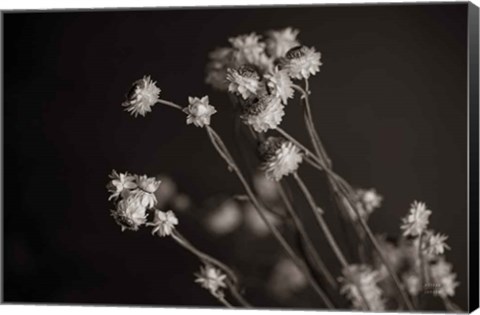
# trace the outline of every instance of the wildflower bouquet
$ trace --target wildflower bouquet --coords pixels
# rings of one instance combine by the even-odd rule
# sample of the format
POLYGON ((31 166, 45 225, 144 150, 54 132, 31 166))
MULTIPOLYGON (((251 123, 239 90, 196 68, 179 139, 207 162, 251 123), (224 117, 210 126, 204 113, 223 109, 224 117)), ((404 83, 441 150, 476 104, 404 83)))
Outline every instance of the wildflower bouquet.
MULTIPOLYGON (((230 38, 228 47, 217 48, 210 53, 206 71, 206 82, 214 88, 228 94, 243 132, 251 140, 240 144, 246 155, 258 162, 257 172, 245 171, 238 162, 246 156, 234 156, 212 125, 212 117, 221 109, 212 105, 209 96, 187 97, 180 104, 160 98, 161 91, 149 75, 134 82, 122 105, 134 117, 147 115, 156 104, 170 107, 185 115, 186 124, 204 130, 213 147, 234 177, 241 183, 243 190, 225 201, 215 216, 208 220, 208 225, 223 232, 235 228, 238 216, 254 214, 261 220, 260 229, 273 238, 286 256, 276 264, 277 276, 271 279, 272 288, 283 294, 282 283, 288 283, 291 289, 308 285, 327 309, 347 308, 366 311, 401 310, 420 310, 428 308, 426 294, 437 296, 449 312, 461 310, 451 300, 459 283, 445 254, 448 249, 447 236, 432 230, 429 226, 429 218, 432 213, 425 203, 414 201, 400 225, 403 234, 393 240, 377 234, 369 228, 368 220, 373 211, 381 206, 383 197, 373 188, 367 189, 356 188, 333 169, 333 165, 316 129, 310 102, 309 78, 318 74, 322 65, 320 51, 300 43, 298 30, 289 27, 282 30, 267 31, 264 36, 251 33, 230 38), (330 248, 319 248, 308 231, 290 194, 286 177, 291 177, 307 203, 316 221, 316 232, 326 240, 330 248), (336 207, 324 210, 316 201, 316 197, 297 171, 301 166, 313 170, 329 187, 336 207), (303 124, 311 143, 302 143, 281 127, 286 108, 298 96, 302 107, 291 109, 303 111, 303 124), (340 246, 323 214, 328 211, 337 211, 354 236, 351 241, 356 243, 357 253, 346 254, 347 249, 340 246), (325 255, 333 255, 341 267, 341 274, 333 274, 324 262, 325 255), (299 242, 293 243, 282 223, 298 236, 299 242), (235 206, 239 203, 243 205, 240 213, 235 206)), ((143 226, 152 227, 152 234, 159 237, 168 237, 190 252, 200 263, 199 271, 194 274, 196 282, 222 304, 229 307, 253 307, 248 301, 248 288, 233 266, 229 266, 197 247, 181 233, 182 225, 175 211, 163 208, 165 203, 159 202, 158 191, 165 184, 161 179, 127 172, 121 173, 113 170, 107 188, 114 206, 111 215, 122 230, 136 231, 143 226)))

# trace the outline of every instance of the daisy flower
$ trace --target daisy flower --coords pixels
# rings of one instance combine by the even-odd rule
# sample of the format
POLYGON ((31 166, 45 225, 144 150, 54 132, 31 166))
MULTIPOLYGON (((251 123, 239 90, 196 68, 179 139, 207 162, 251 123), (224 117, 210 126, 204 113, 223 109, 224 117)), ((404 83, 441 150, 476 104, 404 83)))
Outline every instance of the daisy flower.
POLYGON ((453 266, 449 263, 445 261, 443 257, 437 261, 437 262, 430 266, 431 281, 435 284, 435 290, 433 294, 444 298, 450 296, 454 296, 456 287, 460 284, 456 280, 457 275, 452 272, 453 266))
POLYGON ((223 298, 224 294, 223 289, 227 287, 226 282, 226 275, 224 274, 218 269, 208 264, 200 268, 200 272, 195 274, 196 277, 195 282, 200 284, 204 288, 208 290, 212 295, 216 297, 223 298))
POLYGON ((379 280, 379 276, 378 272, 373 270, 367 265, 350 265, 342 271, 344 277, 339 279, 342 284, 340 292, 346 295, 348 299, 352 302, 354 309, 359 310, 365 309, 364 304, 364 300, 359 290, 363 293, 363 296, 370 307, 371 311, 383 311, 385 308, 385 302, 382 297, 382 291, 378 285, 379 280))
POLYGON ((210 120, 212 115, 216 113, 215 108, 209 104, 209 96, 205 96, 200 99, 196 97, 188 97, 189 105, 182 110, 187 114, 187 125, 193 124, 197 127, 202 127, 210 125, 210 120))
POLYGON ((230 38, 229 37, 229 41, 233 47, 236 53, 235 57, 237 61, 241 64, 249 63, 254 65, 256 60, 257 61, 260 55, 264 53, 265 43, 260 42, 260 36, 255 33, 251 33, 249 34, 245 34, 230 38))
POLYGON ((126 107, 125 110, 131 113, 135 118, 138 115, 145 116, 147 112, 151 112, 151 107, 157 103, 159 99, 159 93, 162 91, 156 86, 156 82, 152 81, 149 76, 144 76, 143 78, 133 83, 132 87, 128 93, 125 100, 122 104, 122 106, 126 107))
POLYGON ((429 216, 431 215, 431 211, 427 209, 425 203, 421 202, 414 201, 411 206, 409 214, 404 218, 402 220, 403 224, 401 227, 402 230, 404 230, 403 235, 406 236, 410 235, 415 237, 421 234, 426 228, 429 222, 429 216))
POLYGON ((259 80, 260 78, 258 74, 252 66, 245 65, 235 69, 228 69, 227 78, 228 83, 229 81, 228 91, 234 93, 239 94, 244 98, 242 99, 247 99, 255 95, 260 84, 259 80))
POLYGON ((146 208, 140 203, 139 199, 132 195, 118 202, 116 210, 112 210, 111 214, 117 223, 117 224, 121 226, 122 232, 126 229, 136 231, 142 225, 146 222, 146 208))
POLYGON ((280 30, 273 30, 266 33, 267 37, 266 42, 266 49, 268 54, 274 58, 279 58, 284 57, 287 52, 292 48, 300 45, 296 38, 299 32, 299 31, 290 27, 280 30))
POLYGON ((314 75, 320 71, 320 67, 322 64, 320 61, 321 54, 318 52, 316 52, 314 48, 309 48, 305 46, 298 46, 291 49, 287 52, 286 57, 281 60, 282 68, 286 70, 292 78, 301 79, 308 79, 310 75, 314 75))
POLYGON ((241 117, 244 123, 253 127, 256 132, 264 132, 270 129, 276 128, 281 122, 284 115, 284 107, 281 103, 281 99, 271 95, 260 96, 259 99, 248 102, 243 109, 241 117))
POLYGON ((156 209, 154 219, 152 223, 147 223, 148 226, 154 226, 152 231, 152 235, 156 234, 160 237, 170 236, 172 232, 176 225, 178 225, 178 219, 172 211, 163 212, 156 209))
POLYGON ((158 181, 153 177, 150 178, 145 175, 139 176, 135 175, 136 182, 139 188, 133 192, 140 202, 144 207, 151 208, 155 206, 157 202, 156 198, 155 193, 159 187, 161 181, 158 181))
POLYGON ((137 188, 137 184, 135 182, 135 177, 127 173, 118 173, 114 170, 112 170, 112 174, 108 176, 112 179, 107 185, 107 189, 112 195, 107 199, 109 200, 118 198, 121 194, 133 189, 137 188))
POLYGON ((267 81, 267 85, 270 89, 272 94, 276 97, 280 98, 285 106, 289 98, 293 98, 294 92, 292 85, 293 84, 286 70, 280 70, 276 68, 273 73, 264 75, 267 81))
POLYGON ((430 256, 440 255, 444 253, 446 249, 450 249, 450 247, 445 242, 448 238, 448 236, 439 233, 435 234, 432 232, 428 234, 426 240, 426 254, 430 256))
POLYGON ((264 161, 261 168, 265 173, 267 178, 277 181, 280 181, 282 177, 290 174, 296 171, 302 161, 302 155, 298 147, 291 142, 279 137, 269 137, 261 144, 259 150, 260 154, 264 161))

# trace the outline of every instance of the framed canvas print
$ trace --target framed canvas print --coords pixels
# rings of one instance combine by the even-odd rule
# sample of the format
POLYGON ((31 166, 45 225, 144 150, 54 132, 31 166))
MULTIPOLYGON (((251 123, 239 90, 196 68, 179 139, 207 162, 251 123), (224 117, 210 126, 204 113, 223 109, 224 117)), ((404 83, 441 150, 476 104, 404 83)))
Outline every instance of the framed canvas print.
POLYGON ((201 307, 382 312, 420 312, 463 313, 478 308, 478 7, 468 2, 440 3, 264 6, 2 11, 3 93, 3 207, 2 211, 3 303, 11 304, 118 305, 168 307, 201 307))

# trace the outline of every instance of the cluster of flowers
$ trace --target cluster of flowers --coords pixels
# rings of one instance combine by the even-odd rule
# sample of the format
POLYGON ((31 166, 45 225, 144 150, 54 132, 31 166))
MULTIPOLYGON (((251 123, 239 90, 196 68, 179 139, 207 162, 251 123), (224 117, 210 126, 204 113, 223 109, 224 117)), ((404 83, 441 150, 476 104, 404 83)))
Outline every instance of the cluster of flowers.
POLYGON ((284 107, 287 103, 289 98, 293 98, 294 92, 294 85, 291 79, 307 79, 321 70, 320 53, 311 48, 301 45, 297 38, 298 30, 288 28, 281 30, 270 31, 265 34, 265 40, 255 33, 241 35, 229 39, 231 47, 218 48, 210 53, 210 61, 207 66, 207 73, 206 82, 219 90, 231 92, 240 106, 242 120, 257 132, 261 133, 271 129, 275 129, 281 122, 284 115, 284 107))
MULTIPOLYGON (((408 215, 402 219, 401 228, 403 232, 402 238, 396 242, 388 241, 382 238, 379 239, 383 252, 391 263, 395 272, 399 274, 405 287, 410 295, 416 297, 422 292, 446 298, 455 294, 455 289, 458 285, 456 274, 452 272, 452 265, 446 261, 444 256, 445 250, 450 248, 445 242, 448 237, 427 228, 432 211, 426 208, 425 203, 415 201, 411 205, 408 215), (420 263, 425 259, 425 267, 420 263)), ((396 292, 384 264, 383 264, 377 256, 375 268, 368 265, 352 265, 343 271, 342 285, 341 292, 351 300, 354 308, 361 311, 365 301, 373 311, 380 311, 385 310, 386 297, 395 298, 396 292), (362 289, 363 297, 359 292, 354 283, 359 283, 362 289)))
POLYGON ((116 210, 111 210, 111 214, 117 223, 121 227, 122 231, 127 230, 137 231, 141 225, 153 226, 152 234, 156 234, 161 237, 170 235, 174 228, 174 226, 178 224, 178 220, 172 211, 163 212, 155 208, 157 201, 155 194, 161 183, 154 178, 141 175, 142 176, 126 173, 119 173, 113 170, 110 176, 110 180, 107 185, 107 189, 111 194, 108 200, 113 200, 116 205, 116 210), (154 211, 154 216, 152 222, 147 222, 147 211, 154 211))
POLYGON ((421 256, 411 270, 405 274, 404 278, 406 282, 409 293, 414 296, 418 295, 422 290, 427 289, 430 283, 430 292, 443 298, 455 295, 455 289, 459 284, 456 280, 456 274, 452 272, 452 265, 445 260, 444 254, 446 249, 450 249, 446 242, 448 236, 438 233, 428 228, 429 220, 432 211, 428 209, 425 203, 416 201, 412 203, 408 216, 402 219, 402 223, 403 236, 414 238, 414 247, 419 248, 419 252, 421 256), (427 286, 422 289, 420 279, 423 272, 427 286), (425 260, 425 266, 421 265, 421 260, 425 260))
POLYGON ((354 309, 361 310, 369 309, 377 312, 385 310, 385 301, 382 295, 383 292, 378 284, 381 279, 379 272, 377 270, 373 270, 370 266, 362 264, 362 265, 355 264, 349 266, 342 271, 343 277, 339 279, 342 284, 340 291, 341 293, 346 295, 350 300, 354 309))
MULTIPOLYGON (((263 36, 252 33, 229 38, 230 46, 219 48, 210 53, 206 81, 215 88, 229 93, 243 123, 247 125, 259 141, 258 152, 261 159, 260 171, 262 180, 253 177, 253 184, 262 187, 256 192, 266 204, 278 197, 278 183, 284 177, 295 173, 304 160, 310 163, 311 155, 306 148, 290 137, 264 136, 266 132, 273 130, 282 131, 279 127, 285 114, 285 107, 297 90, 303 93, 302 97, 308 99, 308 79, 320 71, 320 53, 314 49, 300 44, 297 38, 299 31, 289 27, 282 30, 269 31, 263 36), (295 80, 305 80, 305 90, 295 84, 295 80), (268 179, 271 185, 266 184, 262 179, 268 179)), ((381 241, 384 253, 410 295, 416 298, 429 282, 436 286, 432 293, 445 299, 454 295, 458 282, 450 264, 445 261, 444 252, 450 248, 446 244, 447 236, 427 229, 431 212, 423 202, 413 202, 409 213, 402 221, 403 235, 397 245, 381 241)), ((163 212, 157 209, 158 203, 155 193, 161 184, 156 178, 112 171, 107 188, 117 209, 110 211, 122 230, 137 231, 141 225, 153 226, 152 233, 162 237, 172 235, 175 240, 185 247, 189 246, 174 233, 178 220, 172 211, 163 212)), ((364 262, 357 264, 346 264, 342 271, 340 292, 351 301, 353 308, 360 310, 382 311, 386 309, 387 298, 399 293, 392 289, 393 277, 377 256, 372 266, 364 262)), ((148 75, 134 82, 122 105, 133 116, 145 116, 155 104, 160 103, 179 109, 186 115, 186 124, 207 129, 213 144, 229 164, 229 153, 223 150, 210 125, 212 115, 217 112, 207 96, 200 97, 188 97, 188 105, 182 106, 160 99, 160 90, 148 75)), ((251 222, 262 222, 262 233, 269 233, 269 228, 259 218, 252 202, 245 202, 241 209, 233 198, 227 200, 206 222, 212 230, 226 234, 238 227, 243 212, 253 214, 257 218, 251 222)), ((382 205, 383 197, 374 189, 360 189, 341 197, 349 218, 356 226, 367 221, 370 215, 382 205)), ((228 278, 221 269, 203 260, 204 264, 196 275, 196 281, 218 299, 223 301, 228 278)), ((295 290, 306 285, 305 273, 299 270, 289 259, 278 264, 278 273, 296 273, 295 280, 287 286, 295 290)), ((283 277, 271 280, 274 287, 278 287, 283 277)), ((276 226, 275 217, 267 218, 272 226, 276 226)), ((313 122, 307 123, 307 127, 313 128, 313 122)))
MULTIPOLYGON (((145 175, 138 175, 127 173, 119 173, 113 170, 109 177, 110 179, 107 185, 107 189, 110 194, 109 200, 113 200, 116 205, 116 209, 111 211, 111 215, 124 232, 126 230, 136 231, 143 225, 152 226, 152 234, 161 237, 170 236, 178 224, 178 220, 174 212, 170 210, 165 212, 155 208, 158 202, 155 194, 160 187, 161 181, 153 177, 148 177, 145 175), (148 211, 153 212, 153 219, 148 221, 148 211)), ((209 264, 206 264, 201 267, 199 272, 195 274, 196 278, 196 282, 209 291, 213 295, 218 298, 223 298, 223 289, 227 286, 225 282, 226 276, 220 270, 209 264)))

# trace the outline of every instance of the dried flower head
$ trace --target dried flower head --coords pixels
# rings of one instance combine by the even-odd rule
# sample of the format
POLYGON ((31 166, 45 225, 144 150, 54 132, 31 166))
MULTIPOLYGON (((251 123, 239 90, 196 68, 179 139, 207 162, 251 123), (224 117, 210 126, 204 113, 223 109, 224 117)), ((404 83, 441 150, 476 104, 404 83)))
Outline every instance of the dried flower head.
POLYGON ((210 125, 210 120, 212 115, 216 113, 215 108, 209 104, 209 96, 205 96, 200 99, 196 97, 188 97, 189 104, 183 111, 188 114, 187 119, 187 125, 191 124, 193 123, 197 127, 202 127, 210 125))
POLYGON ((108 176, 111 180, 107 185, 107 190, 112 194, 107 200, 116 199, 122 194, 124 194, 130 190, 137 188, 137 184, 136 184, 134 176, 127 173, 117 173, 116 170, 112 170, 112 173, 108 176))
POLYGON ((426 228, 429 222, 429 216, 431 215, 431 211, 427 209, 425 203, 421 202, 414 201, 411 205, 410 212, 406 217, 402 219, 403 224, 401 227, 402 230, 404 230, 403 235, 406 236, 410 235, 415 237, 421 234, 426 228))
POLYGON ((275 129, 281 122, 284 115, 284 107, 281 103, 281 99, 271 95, 267 95, 246 103, 242 112, 241 119, 248 125, 252 126, 256 132, 265 132, 270 129, 275 129))
POLYGON ((298 46, 289 50, 286 54, 285 58, 282 59, 282 68, 286 70, 292 78, 301 79, 308 79, 310 75, 314 75, 320 71, 320 67, 322 64, 320 61, 321 54, 318 52, 316 52, 314 48, 309 48, 305 46, 298 46))
POLYGON ((382 290, 379 288, 378 283, 380 279, 378 272, 373 270, 368 265, 350 265, 342 271, 344 277, 339 279, 342 284, 340 292, 346 295, 351 302, 355 310, 364 310, 365 308, 364 297, 371 311, 383 311, 385 308, 385 302, 382 297, 382 290))
POLYGON ((209 54, 209 61, 206 68, 207 75, 205 81, 208 84, 221 91, 227 91, 228 87, 227 74, 227 69, 233 66, 233 57, 234 49, 226 47, 216 49, 209 54))
POLYGON ((155 226, 152 230, 152 234, 156 234, 161 237, 170 236, 176 225, 178 225, 178 220, 174 213, 170 210, 166 212, 156 210, 154 218, 152 223, 147 223, 148 226, 155 226))
POLYGON ((267 74, 264 76, 267 81, 267 86, 271 89, 271 94, 278 98, 280 98, 285 106, 289 98, 293 98, 294 92, 292 85, 293 84, 286 70, 279 70, 277 67, 272 74, 267 74))
POLYGON ((223 298, 224 294, 223 289, 227 287, 226 282, 226 275, 222 273, 222 271, 208 264, 200 268, 200 272, 195 274, 196 278, 195 282, 200 284, 204 288, 208 290, 212 295, 216 297, 223 298))
POLYGON ((143 206, 149 209, 154 207, 156 205, 157 201, 155 194, 160 185, 161 181, 157 180, 153 177, 148 177, 145 175, 140 176, 135 174, 135 179, 138 187, 133 193, 143 206))
POLYGON ((131 113, 135 118, 138 115, 145 116, 147 112, 151 112, 151 107, 157 103, 159 99, 159 93, 162 91, 156 86, 156 82, 152 81, 149 76, 144 76, 143 78, 134 82, 131 88, 126 97, 126 99, 121 105, 127 108, 125 110, 131 113))
POLYGON ((136 231, 142 225, 146 222, 146 209, 134 195, 130 195, 125 199, 120 200, 117 205, 117 209, 111 211, 111 214, 117 223, 117 224, 121 226, 122 232, 126 229, 136 231))
POLYGON ((383 199, 383 197, 377 193, 377 191, 373 188, 369 188, 371 189, 359 189, 356 191, 358 200, 360 201, 363 207, 366 211, 370 215, 375 209, 380 207, 383 199))
POLYGON ((456 287, 460 284, 456 280, 457 275, 452 272, 453 266, 449 263, 442 257, 435 263, 430 266, 431 282, 435 284, 433 294, 445 298, 449 296, 454 296, 456 287))
POLYGON ((433 232, 429 231, 427 231, 425 239, 426 239, 425 253, 429 256, 433 256, 440 255, 444 253, 446 249, 450 249, 450 247, 445 242, 448 238, 448 236, 443 234, 439 233, 434 234, 433 232))
POLYGON ((250 33, 231 38, 230 37, 229 41, 232 45, 234 49, 234 58, 237 65, 251 64, 256 66, 262 69, 267 69, 273 65, 273 61, 268 58, 265 53, 265 43, 260 41, 260 36, 255 33, 250 33))
POLYGON ((235 93, 241 95, 243 99, 247 99, 251 97, 251 96, 255 96, 260 86, 259 76, 254 67, 247 65, 243 65, 236 69, 228 69, 227 78, 229 84, 228 88, 229 92, 235 93))
POLYGON ((267 32, 266 47, 268 54, 274 58, 279 58, 284 57, 287 52, 292 48, 298 46, 300 43, 296 40, 299 31, 290 27, 280 30, 273 30, 267 32))
POLYGON ((261 167, 265 172, 267 178, 278 181, 284 176, 291 174, 297 170, 303 158, 299 148, 291 142, 279 137, 269 137, 263 142, 261 144, 259 148, 260 154, 264 161, 261 167))

